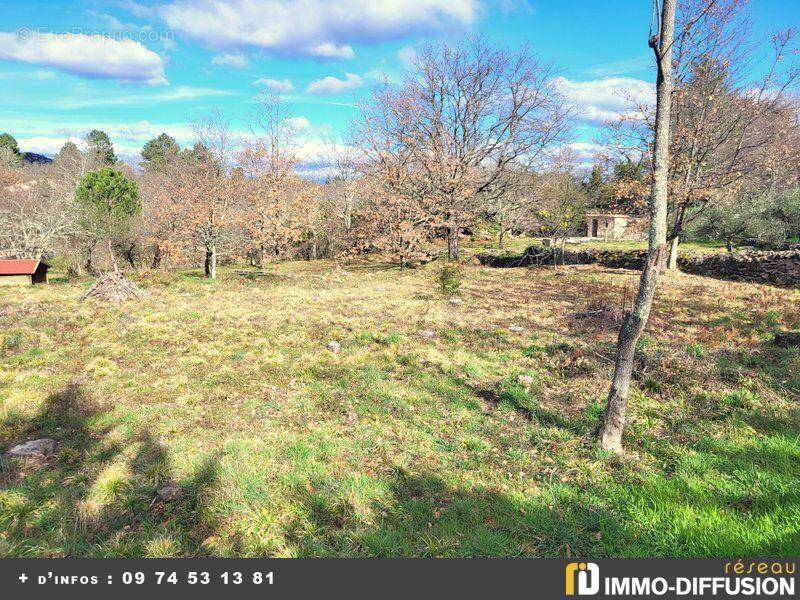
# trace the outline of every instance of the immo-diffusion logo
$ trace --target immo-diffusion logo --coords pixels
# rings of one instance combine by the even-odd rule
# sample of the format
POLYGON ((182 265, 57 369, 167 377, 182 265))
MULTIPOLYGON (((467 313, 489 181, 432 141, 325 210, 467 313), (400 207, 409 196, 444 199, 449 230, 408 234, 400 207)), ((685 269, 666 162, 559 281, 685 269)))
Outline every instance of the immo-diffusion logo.
POLYGON ((565 595, 572 596, 576 594, 576 579, 577 581, 577 595, 593 595, 598 593, 600 589, 600 583, 599 568, 597 564, 589 562, 572 562, 567 564, 565 572, 565 595))
POLYGON ((747 565, 739 560, 731 570, 728 562, 723 573, 711 573, 707 575, 693 575, 684 572, 683 565, 678 561, 671 561, 659 570, 659 576, 605 576, 601 578, 599 566, 591 562, 569 562, 565 569, 565 596, 594 596, 602 592, 605 597, 632 597, 643 598, 653 596, 685 596, 694 598, 703 596, 726 597, 753 597, 772 596, 795 597, 795 583, 796 565, 794 561, 783 563, 775 561, 761 561, 747 565))

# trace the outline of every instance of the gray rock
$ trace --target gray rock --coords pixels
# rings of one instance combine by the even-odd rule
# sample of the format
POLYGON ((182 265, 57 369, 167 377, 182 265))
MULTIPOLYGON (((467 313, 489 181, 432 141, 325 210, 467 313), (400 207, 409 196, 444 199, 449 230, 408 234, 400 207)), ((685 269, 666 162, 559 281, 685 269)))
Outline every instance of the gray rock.
POLYGON ((436 334, 433 330, 420 330, 417 334, 419 338, 426 339, 431 339, 435 338, 436 334))
POLYGON ((53 439, 47 438, 43 438, 22 443, 13 447, 6 452, 6 456, 13 458, 41 458, 53 454, 57 451, 59 443, 53 439))
POLYGON ((521 385, 523 385, 528 386, 533 384, 535 380, 533 376, 527 375, 519 375, 517 379, 517 382, 521 385))
POLYGON ((180 498, 183 493, 183 490, 180 485, 174 482, 170 482, 158 490, 157 495, 158 495, 157 499, 163 502, 171 502, 180 498))
POLYGON ((515 334, 522 334, 526 331, 525 328, 517 325, 513 325, 509 326, 508 331, 515 334))
POLYGON ((341 346, 339 342, 335 341, 331 341, 327 344, 327 348, 330 352, 334 354, 338 354, 340 352, 341 346))
POLYGON ((449 303, 453 305, 459 305, 463 304, 463 300, 459 298, 455 297, 449 299, 449 303))

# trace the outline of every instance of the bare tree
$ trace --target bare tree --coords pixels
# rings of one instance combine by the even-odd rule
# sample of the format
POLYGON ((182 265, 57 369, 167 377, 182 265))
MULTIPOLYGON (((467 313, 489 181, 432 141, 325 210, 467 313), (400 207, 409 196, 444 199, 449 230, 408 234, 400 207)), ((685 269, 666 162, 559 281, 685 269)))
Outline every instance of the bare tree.
MULTIPOLYGON (((679 241, 687 227, 713 206, 738 195, 739 191, 781 183, 783 166, 791 160, 791 140, 797 108, 793 97, 800 74, 796 61, 787 60, 794 52, 795 31, 789 30, 777 33, 771 38, 769 58, 765 61, 754 38, 748 12, 749 0, 686 0, 678 5, 674 65, 674 88, 671 111, 671 136, 668 214, 669 268, 676 268, 679 241)), ((609 125, 610 145, 623 154, 637 154, 653 160, 652 140, 655 123, 652 107, 641 106, 609 125)))
POLYGON ((586 200, 585 193, 577 175, 577 156, 572 149, 565 149, 556 153, 548 167, 537 179, 533 194, 533 201, 530 207, 530 219, 534 229, 538 234, 551 238, 554 247, 560 249, 562 260, 567 237, 583 224, 586 200))
POLYGON ((351 249, 356 213, 360 208, 364 195, 365 182, 363 178, 364 171, 363 160, 357 148, 351 143, 341 142, 332 138, 326 141, 322 159, 329 172, 323 191, 321 211, 327 221, 328 242, 331 255, 335 258, 346 254, 351 249))
POLYGON ((425 211, 413 177, 413 150, 408 142, 412 116, 412 99, 408 91, 394 86, 385 81, 373 90, 371 102, 361 106, 361 116, 356 125, 354 136, 363 157, 360 167, 360 183, 364 199, 363 206, 354 214, 353 243, 356 250, 379 249, 397 257, 402 267, 423 257, 423 248, 432 231, 432 219, 425 211))
POLYGON ((486 216, 498 226, 498 249, 504 249, 507 235, 514 230, 530 225, 530 216, 533 210, 535 191, 537 189, 538 179, 537 175, 525 168, 511 170, 504 175, 503 180, 498 187, 498 193, 493 193, 486 203, 486 216))
POLYGON ((220 249, 230 238, 233 226, 238 221, 238 195, 243 177, 235 177, 232 167, 236 145, 229 123, 219 112, 214 113, 191 124, 196 140, 195 148, 190 159, 182 163, 175 174, 177 186, 176 191, 179 202, 171 204, 173 208, 181 212, 181 233, 190 244, 200 247, 205 252, 204 270, 205 276, 212 279, 216 278, 217 263, 220 249))
POLYGON ((648 42, 654 53, 657 68, 655 133, 653 159, 654 169, 653 181, 649 205, 649 241, 647 258, 641 275, 639 287, 631 312, 625 319, 619 332, 613 378, 609 392, 604 420, 600 433, 601 446, 608 451, 621 452, 628 397, 637 343, 648 321, 666 249, 666 217, 669 188, 671 97, 673 85, 673 49, 676 5, 677 0, 661 0, 660 11, 658 5, 659 0, 655 0, 654 13, 657 17, 655 30, 648 42))
POLYGON ((424 206, 432 226, 446 230, 449 258, 458 259, 458 241, 462 229, 485 211, 485 203, 504 191, 504 175, 515 166, 534 164, 546 150, 561 141, 570 127, 571 111, 555 89, 552 68, 539 62, 524 48, 516 53, 496 48, 478 38, 472 38, 454 47, 445 44, 427 47, 420 54, 411 73, 398 90, 386 85, 372 101, 384 104, 362 119, 367 127, 377 126, 382 133, 380 145, 366 144, 367 156, 375 160, 377 153, 403 159, 398 163, 406 171, 404 195, 417 198, 424 206))
POLYGON ((9 186, 0 190, 0 244, 8 253, 23 257, 40 258, 46 253, 53 251, 58 243, 75 230, 76 215, 74 201, 74 190, 68 188, 59 181, 43 178, 38 181, 32 181, 9 186))
POLYGON ((309 221, 308 193, 309 188, 303 184, 296 172, 297 163, 296 130, 278 95, 264 95, 260 100, 258 107, 251 116, 249 125, 251 135, 238 157, 246 178, 241 184, 245 201, 242 215, 251 248, 258 253, 261 269, 266 269, 269 254, 279 261, 288 245, 301 239, 304 225, 309 221))

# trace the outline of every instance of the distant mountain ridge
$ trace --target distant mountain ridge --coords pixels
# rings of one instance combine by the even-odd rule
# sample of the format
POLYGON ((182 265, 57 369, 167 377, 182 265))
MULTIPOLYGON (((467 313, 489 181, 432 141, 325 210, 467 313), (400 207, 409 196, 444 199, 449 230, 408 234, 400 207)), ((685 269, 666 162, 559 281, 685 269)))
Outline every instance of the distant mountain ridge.
POLYGON ((33 164, 50 164, 54 160, 44 155, 30 152, 24 152, 20 154, 24 161, 33 164))

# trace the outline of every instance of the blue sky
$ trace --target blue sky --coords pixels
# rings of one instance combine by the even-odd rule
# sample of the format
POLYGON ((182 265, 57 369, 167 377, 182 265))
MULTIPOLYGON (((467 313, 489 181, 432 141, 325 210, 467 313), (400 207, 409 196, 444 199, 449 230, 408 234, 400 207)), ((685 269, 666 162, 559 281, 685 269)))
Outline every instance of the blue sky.
MULTIPOLYGON (((220 108, 240 128, 260 90, 281 90, 302 131, 306 155, 311 160, 321 140, 344 132, 355 111, 355 104, 369 93, 369 87, 384 75, 399 79, 416 48, 429 41, 456 40, 468 33, 481 33, 497 44, 514 47, 526 44, 543 59, 557 65, 562 92, 584 108, 575 139, 577 148, 588 149, 598 123, 624 108, 623 95, 647 96, 652 93, 652 74, 646 40, 651 4, 650 0, 536 0, 524 1, 437 0, 84 0, 5 2, 0 7, 0 83, 6 92, 0 110, 0 132, 8 131, 18 139, 22 150, 54 154, 66 140, 81 138, 91 127, 107 130, 119 154, 131 161, 145 141, 166 130, 183 144, 191 143, 188 121, 220 108)), ((751 0, 754 23, 759 34, 800 24, 800 2, 793 0, 751 0)))

